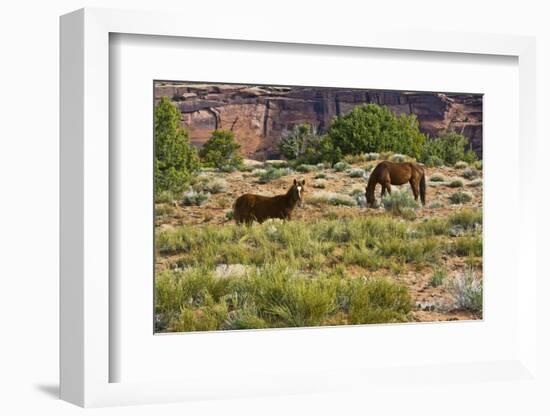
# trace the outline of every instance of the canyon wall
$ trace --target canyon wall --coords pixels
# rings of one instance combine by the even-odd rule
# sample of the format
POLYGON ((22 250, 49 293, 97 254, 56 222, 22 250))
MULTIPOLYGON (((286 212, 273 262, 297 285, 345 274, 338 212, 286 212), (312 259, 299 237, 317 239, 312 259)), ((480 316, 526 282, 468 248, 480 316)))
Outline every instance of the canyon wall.
POLYGON ((444 131, 455 131, 469 138, 473 150, 482 158, 482 96, 478 94, 407 92, 311 87, 285 87, 167 82, 156 82, 154 90, 155 102, 165 95, 180 109, 182 125, 188 129, 191 142, 199 147, 207 140, 214 129, 225 129, 233 131, 240 145, 243 156, 259 160, 278 158, 277 144, 283 134, 299 123, 309 123, 323 133, 328 127, 333 117, 348 113, 358 104, 373 103, 386 106, 396 113, 415 114, 419 121, 421 131, 433 137, 444 131))

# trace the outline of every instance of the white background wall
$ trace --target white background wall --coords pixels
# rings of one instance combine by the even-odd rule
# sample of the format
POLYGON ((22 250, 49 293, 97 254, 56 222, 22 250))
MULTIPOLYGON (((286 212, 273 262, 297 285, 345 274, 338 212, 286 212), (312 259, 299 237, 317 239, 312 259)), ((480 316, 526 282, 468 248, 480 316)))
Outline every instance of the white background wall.
MULTIPOLYGON (((325 25, 328 31, 336 31, 343 25, 367 26, 372 22, 392 21, 405 27, 430 26, 437 30, 466 31, 536 35, 538 43, 538 135, 548 138, 547 118, 550 113, 550 41, 549 14, 543 1, 494 1, 464 0, 459 2, 394 0, 386 2, 336 1, 223 1, 193 2, 161 0, 89 0, 85 2, 64 0, 22 0, 3 2, 0 8, 0 84, 0 181, 2 192, 0 209, 0 315, 3 322, 0 346, 0 414, 77 414, 83 410, 57 400, 58 386, 58 113, 59 62, 58 15, 83 7, 102 7, 177 10, 188 14, 189 19, 202 19, 206 27, 213 15, 235 20, 236 30, 245 33, 247 27, 278 21, 282 30, 289 25, 325 25)), ((374 411, 369 405, 368 392, 362 397, 339 394, 318 396, 270 398, 127 408, 93 410, 100 415, 147 414, 158 411, 167 414, 291 414, 392 413, 409 402, 418 412, 418 395, 413 390, 410 396, 388 400, 387 407, 374 411)), ((443 403, 434 385, 434 394, 420 399, 423 414, 536 414, 543 411, 523 396, 503 392, 501 401, 487 403, 479 396, 460 397, 461 386, 457 386, 457 398, 443 403)), ((550 154, 547 140, 538 151, 540 164, 547 162, 550 154)), ((537 183, 541 194, 548 193, 544 181, 537 183)), ((546 210, 542 194, 538 209, 541 214, 546 210)), ((546 313, 549 308, 541 304, 541 312, 546 313)), ((549 222, 543 218, 546 231, 549 222)), ((544 366, 549 362, 542 356, 544 366)))

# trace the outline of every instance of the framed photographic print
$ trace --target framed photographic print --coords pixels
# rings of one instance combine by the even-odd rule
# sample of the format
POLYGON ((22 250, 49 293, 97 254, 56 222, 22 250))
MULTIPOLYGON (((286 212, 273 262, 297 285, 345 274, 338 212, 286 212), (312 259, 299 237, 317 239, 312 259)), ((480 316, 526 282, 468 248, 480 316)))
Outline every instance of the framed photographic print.
POLYGON ((206 29, 197 23, 182 28, 178 15, 87 9, 61 17, 61 397, 82 406, 93 406, 370 389, 384 397, 384 385, 400 379, 400 389, 459 380, 479 388, 486 383, 534 383, 536 332, 535 218, 525 210, 533 197, 526 170, 531 165, 534 140, 534 41, 530 38, 485 35, 368 30, 360 36, 352 31, 329 36, 321 31, 280 33, 269 28, 245 36, 232 34, 229 25, 206 29))

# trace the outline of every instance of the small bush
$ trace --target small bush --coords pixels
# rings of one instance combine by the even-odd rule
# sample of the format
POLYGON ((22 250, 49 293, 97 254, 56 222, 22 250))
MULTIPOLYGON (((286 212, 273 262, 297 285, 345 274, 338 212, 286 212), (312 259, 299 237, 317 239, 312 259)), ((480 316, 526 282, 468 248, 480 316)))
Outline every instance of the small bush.
POLYGON ((199 153, 202 162, 205 166, 218 168, 219 169, 228 169, 232 170, 240 168, 243 163, 243 159, 239 153, 240 145, 236 142, 235 137, 233 132, 225 130, 215 130, 212 134, 199 153))
POLYGON ((454 167, 457 169, 464 169, 468 167, 468 163, 463 161, 459 161, 455 163, 454 167))
POLYGON ((350 177, 355 178, 364 177, 365 173, 366 172, 362 169, 358 168, 353 168, 349 170, 348 175, 350 177))
POLYGON ((438 166, 439 161, 449 166, 454 166, 457 162, 462 161, 469 163, 474 162, 477 158, 474 152, 466 149, 469 143, 468 138, 460 134, 453 132, 447 132, 435 138, 427 140, 424 145, 421 152, 420 161, 430 166, 438 166))
POLYGON ((447 277, 445 269, 441 268, 442 267, 439 267, 435 268, 434 272, 430 280, 430 286, 435 287, 441 286, 446 280, 447 277))
POLYGON ((455 300, 456 307, 462 309, 468 310, 477 314, 481 315, 483 303, 483 287, 481 279, 478 279, 473 268, 468 268, 465 272, 456 277, 449 286, 449 290, 455 300))
POLYGON ((327 177, 325 173, 321 172, 315 175, 314 179, 325 179, 327 177))
POLYGON ((365 153, 366 160, 371 161, 378 160, 380 156, 380 154, 375 152, 365 153))
POLYGON ((468 184, 469 187, 480 187, 484 184, 483 183, 482 179, 476 179, 468 184))
POLYGON ((435 201, 431 203, 430 203, 428 207, 428 208, 432 209, 436 209, 443 208, 445 206, 443 202, 439 201, 435 201))
POLYGON ((308 173, 317 170, 317 167, 314 165, 305 164, 301 164, 296 167, 296 171, 304 173, 308 173))
POLYGON ((348 155, 344 156, 343 161, 350 164, 354 164, 363 162, 367 161, 366 156, 362 154, 359 154, 355 155, 348 155))
POLYGON ((384 209, 389 212, 396 214, 400 214, 408 209, 417 208, 418 206, 412 195, 407 189, 401 191, 399 190, 393 190, 391 195, 386 195, 383 201, 384 209))
POLYGON ((480 176, 480 175, 479 171, 471 168, 470 168, 463 170, 462 175, 463 177, 469 180, 471 180, 480 176))
POLYGON ((350 168, 352 166, 346 162, 339 162, 335 164, 334 163, 333 169, 338 172, 342 172, 350 168))
POLYGON ((264 184, 290 174, 293 172, 290 168, 286 168, 274 169, 269 168, 259 174, 259 183, 260 183, 264 184))
POLYGON ((230 221, 234 219, 234 211, 232 210, 225 212, 225 218, 230 221))
POLYGON ((472 196, 473 195, 468 192, 459 191, 452 194, 449 198, 450 202, 453 204, 461 204, 472 201, 472 196))
POLYGON ((206 192, 199 192, 192 189, 190 191, 186 192, 183 196, 182 200, 182 204, 188 206, 195 205, 200 206, 204 204, 210 197, 210 193, 206 192))
POLYGON ((212 194, 224 193, 227 189, 227 183, 225 179, 221 178, 206 176, 198 176, 193 182, 192 186, 195 191, 202 192, 208 192, 212 194))
POLYGON ((472 167, 478 170, 482 170, 483 164, 481 160, 477 160, 472 163, 472 167))
POLYGON ((352 324, 403 322, 407 321, 407 314, 411 311, 412 301, 408 291, 404 285, 392 282, 387 279, 372 279, 363 284, 358 283, 352 284, 349 306, 349 319, 352 324))
POLYGON ((408 157, 402 154, 396 153, 397 154, 393 154, 389 159, 391 161, 395 163, 402 163, 407 161, 408 159, 408 157))
POLYGON ((174 212, 174 207, 171 205, 159 205, 161 206, 155 207, 155 216, 159 217, 164 216, 172 215, 174 212))
POLYGON ((448 185, 449 187, 454 188, 459 188, 464 186, 464 184, 462 180, 457 178, 452 180, 451 180, 448 185))
POLYGON ((155 194, 155 202, 158 203, 169 203, 175 200, 176 199, 173 192, 165 190, 166 191, 161 191, 155 194))
POLYGON ((444 176, 438 173, 436 173, 430 177, 429 181, 432 182, 444 182, 445 180, 444 176))
POLYGON ((334 193, 330 192, 324 192, 320 193, 317 193, 312 196, 307 201, 315 205, 320 205, 351 206, 349 207, 356 206, 356 200, 353 198, 343 194, 334 193))
POLYGON ((466 230, 473 230, 482 225, 482 210, 475 210, 465 209, 451 215, 448 219, 449 225, 454 226, 459 226, 466 230))
POLYGON ((314 181, 312 187, 318 189, 325 189, 326 187, 326 181, 324 180, 318 180, 314 181))
POLYGON ((424 164, 429 167, 440 167, 444 165, 444 161, 441 157, 433 155, 429 155, 423 162, 424 164))

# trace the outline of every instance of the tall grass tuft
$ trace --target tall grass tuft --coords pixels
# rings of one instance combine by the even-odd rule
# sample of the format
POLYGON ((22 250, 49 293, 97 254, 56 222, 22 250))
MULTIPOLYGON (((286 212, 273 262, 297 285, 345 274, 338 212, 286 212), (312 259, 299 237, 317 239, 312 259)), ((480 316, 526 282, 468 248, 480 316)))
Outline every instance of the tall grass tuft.
POLYGON ((483 285, 481 279, 478 278, 473 268, 467 268, 464 273, 457 276, 449 285, 449 290, 454 298, 456 307, 462 309, 470 311, 480 315, 482 314, 483 302, 483 285))

